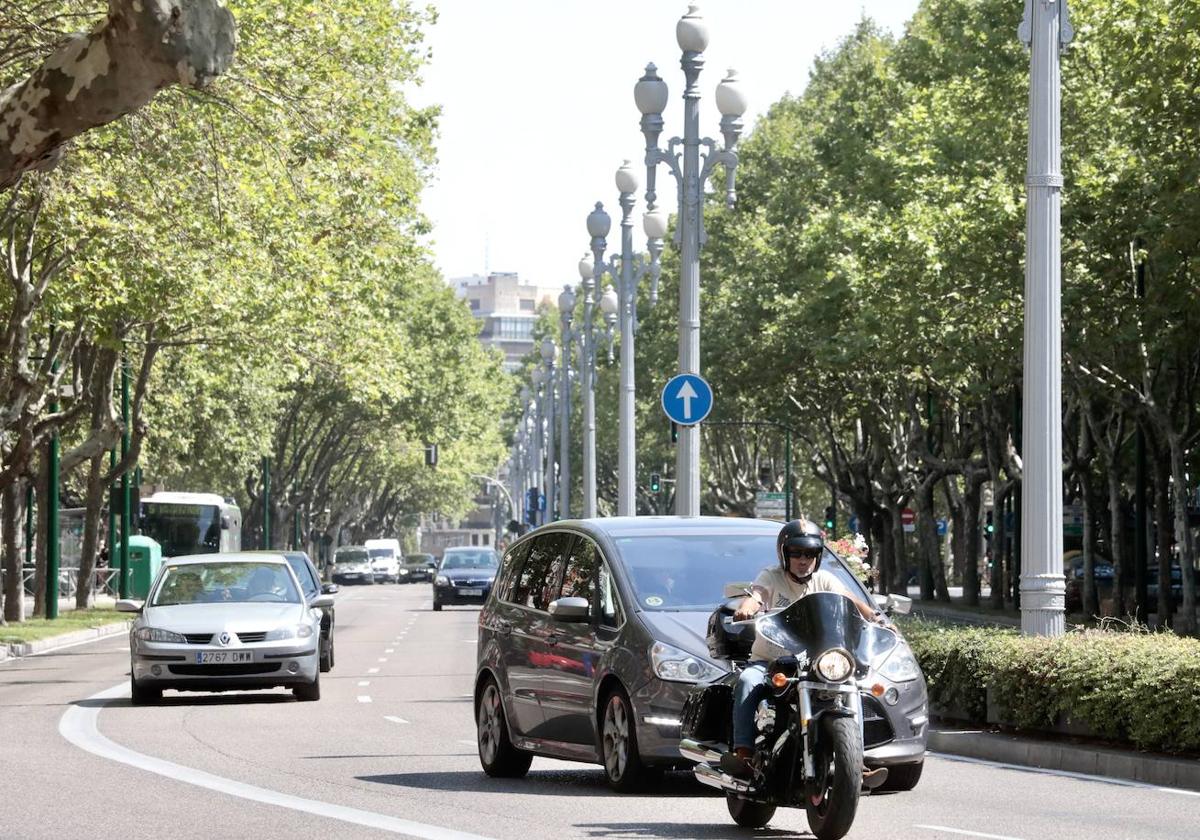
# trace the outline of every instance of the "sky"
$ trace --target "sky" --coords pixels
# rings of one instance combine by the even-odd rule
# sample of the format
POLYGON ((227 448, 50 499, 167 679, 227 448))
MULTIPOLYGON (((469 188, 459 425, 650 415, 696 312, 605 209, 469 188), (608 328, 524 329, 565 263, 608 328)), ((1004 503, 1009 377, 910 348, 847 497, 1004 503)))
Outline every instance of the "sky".
MULTIPOLYGON (((619 246, 617 193, 613 175, 624 159, 632 159, 644 183, 644 142, 632 90, 651 60, 671 92, 661 144, 682 133, 682 74, 674 24, 688 10, 686 0, 435 0, 439 20, 426 34, 432 56, 420 86, 405 91, 414 105, 441 105, 437 167, 421 206, 435 228, 428 243, 446 279, 494 271, 518 272, 524 280, 547 288, 578 282, 577 262, 590 245, 584 221, 598 200, 615 220, 608 247, 619 246)), ((711 0, 698 4, 711 33, 701 80, 701 134, 720 139, 719 119, 712 91, 730 67, 737 69, 749 101, 744 138, 760 115, 785 94, 803 92, 815 56, 836 46, 865 14, 900 35, 919 0, 711 0)), ((635 213, 635 248, 644 248, 642 194, 635 213)), ((659 196, 674 195, 674 179, 659 166, 659 196)))

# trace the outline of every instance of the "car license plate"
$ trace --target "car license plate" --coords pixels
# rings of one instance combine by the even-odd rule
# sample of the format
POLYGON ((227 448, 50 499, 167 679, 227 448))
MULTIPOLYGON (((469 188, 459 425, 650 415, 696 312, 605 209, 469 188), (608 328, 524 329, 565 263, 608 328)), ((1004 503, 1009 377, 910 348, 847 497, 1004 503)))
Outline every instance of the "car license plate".
POLYGON ((221 664, 244 663, 253 662, 253 653, 250 651, 215 651, 211 652, 196 652, 196 664, 221 664))
POLYGON ((458 594, 465 596, 480 596, 483 594, 483 590, 478 588, 472 588, 468 589, 460 589, 458 594))

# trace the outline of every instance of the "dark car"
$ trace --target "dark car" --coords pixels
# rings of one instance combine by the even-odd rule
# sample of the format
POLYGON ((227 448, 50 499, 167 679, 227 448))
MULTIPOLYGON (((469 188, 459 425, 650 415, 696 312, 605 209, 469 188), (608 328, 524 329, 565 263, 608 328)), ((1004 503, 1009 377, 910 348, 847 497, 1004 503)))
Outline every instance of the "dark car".
MULTIPOLYGON (((479 617, 477 678, 474 691, 479 757, 486 773, 498 776, 523 776, 534 754, 603 765, 610 784, 619 790, 636 789, 649 767, 683 764, 679 749, 682 708, 692 688, 728 674, 728 664, 709 653, 708 622, 730 584, 748 585, 764 567, 775 564, 778 523, 762 520, 707 517, 616 517, 553 523, 531 532, 506 550, 498 580, 479 617)), ((905 788, 915 785, 923 765, 928 710, 925 680, 907 644, 901 644, 873 665, 866 686, 885 685, 882 700, 862 690, 867 765, 892 767, 905 788)), ((873 599, 838 557, 827 551, 821 564, 868 604, 873 599)))
POLYGON ((400 571, 400 582, 415 582, 430 581, 434 579, 437 562, 432 554, 417 553, 405 556, 400 571))
MULTIPOLYGON (((1169 603, 1172 609, 1178 609, 1182 604, 1183 599, 1182 576, 1182 570, 1179 564, 1173 562, 1169 569, 1169 573, 1171 584, 1170 588, 1169 603)), ((1155 563, 1147 568, 1147 592, 1150 612, 1157 610, 1158 595, 1160 587, 1159 581, 1160 565, 1155 563)))
MULTIPOLYGON (((1069 558, 1064 570, 1065 582, 1065 608, 1068 613, 1078 612, 1083 608, 1084 558, 1080 553, 1069 558)), ((1115 569, 1113 564, 1098 558, 1093 561, 1093 578, 1097 592, 1098 599, 1103 602, 1112 598, 1114 593, 1115 569)))
POLYGON ((444 605, 467 604, 483 604, 490 593, 499 567, 499 557, 494 549, 485 547, 464 547, 447 548, 437 569, 434 581, 433 602, 433 611, 440 611, 444 605))
MULTIPOLYGON (((282 555, 291 567, 300 583, 305 598, 310 604, 321 595, 330 595, 339 592, 339 586, 334 583, 322 583, 318 571, 306 553, 302 551, 269 552, 282 555)), ((334 647, 334 632, 336 623, 335 606, 319 608, 322 615, 320 627, 320 672, 330 672, 334 665, 335 652, 334 647)))

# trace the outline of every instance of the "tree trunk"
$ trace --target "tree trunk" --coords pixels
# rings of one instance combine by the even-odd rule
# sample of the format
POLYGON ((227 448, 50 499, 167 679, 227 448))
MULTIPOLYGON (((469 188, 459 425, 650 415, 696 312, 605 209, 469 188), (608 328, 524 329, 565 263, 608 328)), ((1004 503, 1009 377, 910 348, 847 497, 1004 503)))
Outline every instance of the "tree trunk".
POLYGON ((102 511, 106 490, 104 470, 104 454, 93 456, 89 464, 85 510, 84 531, 76 593, 76 608, 83 610, 94 605, 94 592, 93 581, 96 557, 98 552, 100 532, 102 525, 102 511))
POLYGON ((1083 560, 1082 608, 1085 618, 1100 616, 1099 601, 1095 581, 1095 529, 1093 513, 1090 471, 1085 467, 1079 470, 1078 474, 1084 511, 1082 542, 1083 560))
POLYGON ((1196 629, 1196 607, 1195 600, 1192 534, 1188 522, 1188 510, 1186 460, 1182 438, 1177 434, 1168 434, 1167 439, 1170 455, 1174 515, 1174 534, 1181 570, 1182 605, 1178 625, 1180 632, 1193 633, 1196 629))
POLYGON ((963 593, 964 603, 969 606, 978 606, 980 601, 979 550, 981 536, 980 531, 980 520, 982 505, 981 492, 986 479, 986 475, 981 473, 976 477, 969 478, 964 496, 964 539, 965 549, 963 593))
POLYGON ((892 503, 888 509, 890 542, 892 546, 893 576, 892 591, 899 594, 907 595, 908 589, 908 567, 906 554, 905 535, 901 518, 899 504, 892 503))
POLYGON ((44 617, 46 613, 46 576, 47 570, 49 475, 48 461, 44 451, 38 462, 38 498, 36 522, 36 530, 37 536, 35 558, 34 589, 34 606, 33 613, 35 617, 44 617))
POLYGON ((1108 462, 1107 477, 1108 510, 1110 521, 1109 530, 1110 534, 1109 548, 1114 570, 1114 608, 1119 618, 1128 614, 1124 581, 1125 567, 1125 533, 1124 520, 1121 502, 1121 478, 1114 458, 1108 462))
POLYGON ((953 580, 959 585, 965 585, 966 535, 964 516, 964 503, 962 490, 959 486, 957 476, 949 476, 943 482, 949 516, 948 526, 951 538, 952 568, 953 580))
POLYGON ((993 609, 1001 610, 1005 608, 1005 581, 1004 542, 1005 538, 1004 517, 1004 501, 1009 493, 1007 488, 1000 489, 993 483, 993 525, 995 529, 989 546, 992 554, 990 576, 991 593, 990 604, 993 609))
POLYGON ((1171 584, 1170 566, 1171 562, 1172 525, 1169 507, 1169 467, 1164 461, 1163 453, 1157 448, 1150 460, 1154 493, 1154 513, 1156 544, 1156 559, 1158 570, 1157 625, 1161 628, 1172 626, 1171 584))
POLYGON ((876 558, 873 562, 878 573, 877 581, 880 594, 887 594, 894 591, 895 574, 894 569, 894 552, 891 538, 889 521, 887 512, 877 509, 870 518, 870 527, 874 535, 874 550, 876 554, 876 558))
POLYGON ((174 84, 202 88, 227 69, 233 57, 236 37, 234 19, 221 0, 110 0, 107 18, 89 32, 77 34, 63 42, 28 79, 0 93, 0 191, 12 187, 27 170, 51 168, 57 161, 65 142, 144 106, 160 90, 174 84))
POLYGON ((0 624, 11 622, 22 622, 24 618, 24 606, 21 546, 22 523, 24 507, 24 485, 20 482, 6 486, 0 493, 0 532, 2 536, 3 566, 5 577, 4 591, 0 596, 3 600, 3 610, 0 614, 0 624))

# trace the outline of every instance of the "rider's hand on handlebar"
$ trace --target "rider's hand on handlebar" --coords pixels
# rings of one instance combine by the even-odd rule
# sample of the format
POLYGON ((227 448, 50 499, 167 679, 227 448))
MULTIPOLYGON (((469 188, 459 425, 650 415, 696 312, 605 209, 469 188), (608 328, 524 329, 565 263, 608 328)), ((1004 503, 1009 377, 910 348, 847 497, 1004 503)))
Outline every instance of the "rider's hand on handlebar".
POLYGON ((759 612, 761 605, 757 599, 751 596, 748 596, 741 601, 734 614, 734 619, 739 621, 749 619, 759 612))

